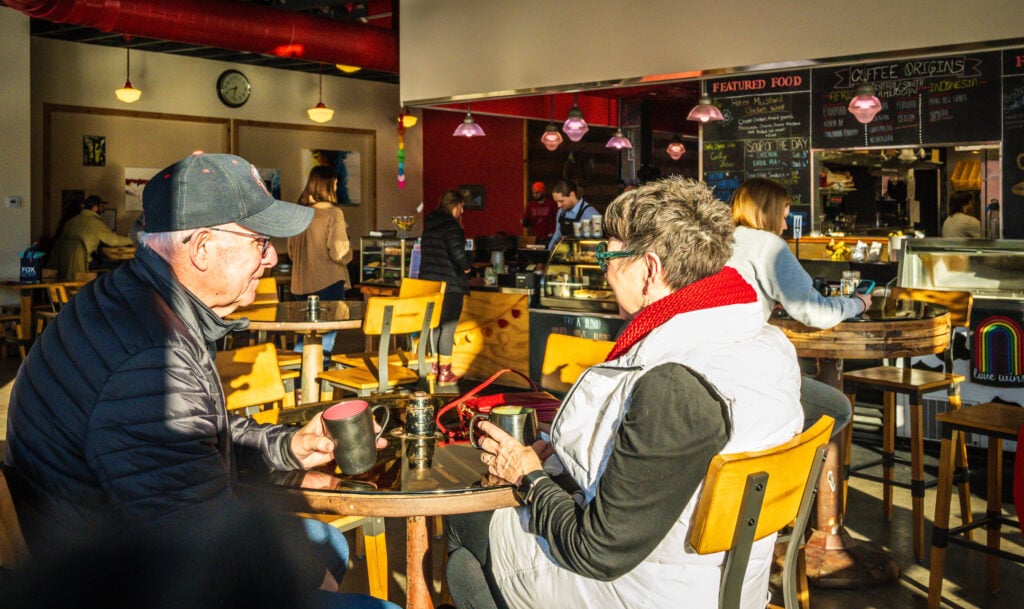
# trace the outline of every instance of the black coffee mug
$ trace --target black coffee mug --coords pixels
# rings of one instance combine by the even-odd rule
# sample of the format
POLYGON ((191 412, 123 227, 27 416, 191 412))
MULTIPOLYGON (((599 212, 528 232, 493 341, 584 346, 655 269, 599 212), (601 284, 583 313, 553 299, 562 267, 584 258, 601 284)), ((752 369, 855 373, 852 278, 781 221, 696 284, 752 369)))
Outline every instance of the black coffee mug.
POLYGON ((334 405, 325 410, 322 417, 325 434, 335 441, 334 457, 337 464, 343 474, 352 475, 363 473, 372 468, 376 461, 376 442, 381 436, 389 420, 390 410, 386 404, 379 404, 371 408, 365 400, 349 400, 334 405), (374 414, 377 409, 383 409, 383 416, 380 424, 382 430, 376 434, 373 428, 374 414))
POLYGON ((471 445, 475 448, 480 448, 477 436, 477 421, 486 420, 502 429, 522 444, 527 446, 531 445, 537 440, 538 421, 535 409, 517 406, 504 405, 492 408, 489 414, 478 414, 471 418, 469 429, 469 438, 471 445))

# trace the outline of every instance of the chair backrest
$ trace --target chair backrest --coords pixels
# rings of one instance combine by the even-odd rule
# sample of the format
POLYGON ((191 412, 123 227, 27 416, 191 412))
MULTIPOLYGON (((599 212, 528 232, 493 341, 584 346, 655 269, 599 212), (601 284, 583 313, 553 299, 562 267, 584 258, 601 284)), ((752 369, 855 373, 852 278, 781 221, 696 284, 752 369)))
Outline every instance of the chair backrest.
POLYGON ((583 372, 586 368, 604 361, 614 346, 613 342, 560 334, 550 334, 547 341, 542 364, 540 384, 544 389, 565 393, 583 372))
MULTIPOLYGON (((363 329, 365 335, 379 335, 378 370, 379 391, 384 392, 388 386, 388 359, 392 342, 391 337, 398 335, 427 334, 430 329, 438 327, 440 320, 440 312, 443 296, 440 291, 429 295, 409 297, 371 297, 366 301, 363 329)), ((417 347, 420 377, 426 375, 426 349, 427 341, 421 339, 417 347)))
POLYGON ((276 348, 271 342, 229 350, 219 351, 216 356, 216 366, 225 394, 226 406, 229 411, 277 404, 285 399, 285 389, 277 359, 276 348))
POLYGON ((273 277, 261 277, 258 282, 255 299, 253 304, 266 304, 279 302, 279 296, 277 280, 273 277))
POLYGON ((944 306, 949 310, 951 327, 969 328, 973 302, 973 294, 968 291, 947 291, 894 287, 891 291, 889 297, 893 299, 922 301, 944 306))
MULTIPOLYGON (((801 539, 809 517, 812 500, 834 421, 831 417, 823 416, 805 432, 774 448, 753 452, 716 455, 709 465, 691 527, 689 544, 699 555, 728 551, 720 589, 720 608, 733 609, 739 606, 741 590, 753 542, 775 533, 794 522, 792 540, 801 539)), ((791 542, 795 560, 797 543, 791 542)), ((796 607, 787 597, 787 607, 796 607)), ((793 564, 787 551, 787 565, 793 564)), ((795 587, 791 585, 792 594, 795 599, 795 587)))
POLYGON ((28 557, 28 550, 25 542, 9 488, 6 479, 4 469, 0 466, 0 568, 13 569, 24 563, 28 557))
POLYGON ((429 295, 437 293, 445 294, 446 286, 446 282, 442 281, 423 280, 415 278, 406 277, 401 279, 398 296, 405 297, 429 295))
POLYGON ((84 284, 84 282, 64 282, 62 283, 55 283, 47 284, 46 289, 53 312, 58 313, 69 300, 84 284))

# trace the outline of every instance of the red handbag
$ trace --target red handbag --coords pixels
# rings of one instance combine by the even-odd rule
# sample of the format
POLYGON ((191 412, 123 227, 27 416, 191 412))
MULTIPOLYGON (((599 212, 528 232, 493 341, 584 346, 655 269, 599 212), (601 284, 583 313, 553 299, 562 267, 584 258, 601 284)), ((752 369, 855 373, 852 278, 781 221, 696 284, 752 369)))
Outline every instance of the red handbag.
POLYGON ((446 436, 449 442, 468 441, 468 426, 471 418, 477 414, 488 414, 493 407, 505 405, 521 406, 535 409, 539 422, 550 423, 553 419, 561 402, 558 398, 546 391, 538 389, 536 383, 526 375, 514 369, 506 368, 500 370, 474 388, 458 398, 446 404, 439 409, 435 417, 438 429, 446 436), (519 392, 505 392, 481 396, 476 395, 491 384, 499 377, 508 372, 518 375, 528 381, 532 390, 519 392), (441 418, 453 409, 457 417, 453 423, 451 414, 447 417, 449 421, 447 426, 441 418))

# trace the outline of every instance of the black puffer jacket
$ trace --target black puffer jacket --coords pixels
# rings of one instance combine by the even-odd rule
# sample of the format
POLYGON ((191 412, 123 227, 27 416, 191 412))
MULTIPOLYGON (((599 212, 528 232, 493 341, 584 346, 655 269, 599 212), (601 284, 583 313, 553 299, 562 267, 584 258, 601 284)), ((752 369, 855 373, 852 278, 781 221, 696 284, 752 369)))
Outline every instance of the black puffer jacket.
POLYGON ((236 459, 254 468, 289 469, 301 467, 289 448, 292 429, 281 426, 261 426, 246 418, 227 414, 213 356, 214 341, 248 322, 225 322, 177 283, 166 263, 149 249, 141 246, 134 260, 84 286, 33 346, 17 375, 11 396, 5 459, 18 513, 31 551, 57 547, 110 521, 126 529, 168 528, 203 517, 206 512, 235 508, 236 459))
POLYGON ((451 214, 438 208, 426 216, 421 244, 420 278, 436 281, 443 281, 447 283, 446 292, 464 294, 469 293, 469 286, 465 271, 471 268, 470 254, 465 249, 465 235, 461 226, 451 214))

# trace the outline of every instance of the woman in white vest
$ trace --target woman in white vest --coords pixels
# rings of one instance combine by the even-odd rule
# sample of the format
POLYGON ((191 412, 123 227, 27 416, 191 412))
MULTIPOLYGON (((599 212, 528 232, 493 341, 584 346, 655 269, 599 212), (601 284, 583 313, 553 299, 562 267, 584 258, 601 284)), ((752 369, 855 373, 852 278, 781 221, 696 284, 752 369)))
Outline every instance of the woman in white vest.
MULTIPOLYGON (((781 332, 765 323, 755 290, 732 268, 723 266, 733 250, 730 209, 700 183, 671 177, 622 194, 607 209, 603 223, 608 242, 597 254, 625 318, 630 320, 605 363, 589 368, 571 388, 552 426, 550 439, 526 448, 488 422, 483 424, 482 458, 492 474, 516 483, 522 507, 449 518, 450 556, 447 572, 449 588, 459 608, 474 607, 685 607, 716 609, 723 555, 697 556, 686 543, 700 485, 711 458, 717 453, 759 450, 783 443, 801 430, 803 417, 799 401, 800 374, 794 349, 781 332)), ((764 609, 774 537, 756 543, 744 587, 743 608, 764 609)))

